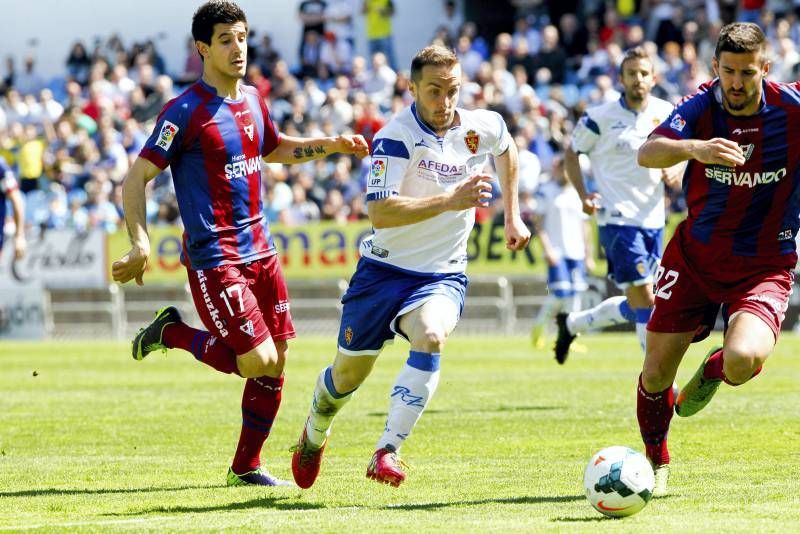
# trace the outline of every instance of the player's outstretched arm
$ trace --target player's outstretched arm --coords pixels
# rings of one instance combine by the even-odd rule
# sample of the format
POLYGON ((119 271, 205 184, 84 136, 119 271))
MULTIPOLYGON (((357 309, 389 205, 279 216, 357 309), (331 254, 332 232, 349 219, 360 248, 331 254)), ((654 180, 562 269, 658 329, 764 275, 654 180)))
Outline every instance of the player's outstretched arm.
POLYGON ((705 140, 690 139, 680 140, 671 139, 665 136, 653 135, 638 150, 638 162, 641 166, 651 168, 662 168, 671 167, 681 162, 694 159, 702 163, 722 165, 731 167, 742 165, 746 162, 741 148, 736 142, 722 138, 716 138, 705 140))
POLYGON ((504 153, 494 158, 497 171, 503 193, 504 214, 506 247, 511 250, 522 250, 530 240, 530 232, 520 217, 518 199, 518 152, 515 144, 511 142, 504 153))
POLYGON ((151 180, 160 173, 161 169, 146 159, 139 157, 132 166, 123 184, 123 208, 131 246, 130 251, 112 264, 112 276, 115 281, 123 284, 135 278, 137 285, 143 285, 143 276, 150 253, 150 243, 147 231, 145 205, 146 201, 145 192, 146 183, 151 180))
POLYGON ((491 197, 490 177, 485 175, 476 175, 462 182, 453 190, 430 197, 419 198, 403 196, 391 196, 387 198, 368 202, 368 211, 370 220, 375 228, 386 228, 402 226, 419 222, 431 218, 447 211, 459 211, 481 206, 486 206, 491 197))
POLYGON ((18 189, 14 189, 8 197, 12 207, 15 230, 14 242, 15 258, 20 259, 25 255, 26 249, 26 243, 24 229, 24 202, 22 193, 18 189))
POLYGON ((282 135, 278 146, 263 159, 268 162, 273 163, 293 164, 323 158, 336 153, 353 154, 360 158, 368 156, 369 149, 364 137, 360 135, 340 135, 336 137, 326 137, 302 138, 282 135))

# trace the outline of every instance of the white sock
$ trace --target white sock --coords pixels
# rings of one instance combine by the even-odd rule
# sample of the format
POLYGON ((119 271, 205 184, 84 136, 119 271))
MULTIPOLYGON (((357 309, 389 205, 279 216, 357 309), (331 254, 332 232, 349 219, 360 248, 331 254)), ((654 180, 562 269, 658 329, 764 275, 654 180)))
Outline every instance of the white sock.
POLYGON ((567 327, 572 334, 579 334, 591 329, 597 329, 634 320, 633 312, 628 306, 626 297, 622 296, 617 296, 606 299, 595 307, 590 309, 569 314, 567 318, 567 327), (624 315, 626 312, 628 316, 624 315))
POLYGON ((636 331, 642 351, 646 354, 646 335, 647 331, 646 329, 647 323, 641 323, 637 322, 635 326, 636 326, 636 331))
POLYGON ((564 307, 563 310, 569 313, 579 312, 581 309, 581 305, 582 301, 580 293, 576 292, 569 298, 569 300, 564 307))
POLYGON ((642 350, 646 355, 646 338, 647 332, 646 327, 652 312, 652 308, 638 308, 634 310, 636 317, 636 331, 642 350))
POLYGON ((548 295, 539 310, 535 319, 534 324, 537 325, 545 324, 551 320, 558 312, 559 304, 555 296, 548 295))
POLYGON ((342 394, 335 390, 331 374, 331 367, 327 367, 319 375, 313 395, 312 404, 306 424, 307 440, 316 446, 321 446, 328 437, 334 417, 338 412, 350 399, 355 390, 342 394))
POLYGON ((413 428, 436 390, 439 380, 439 366, 440 354, 414 351, 410 351, 409 358, 397 377, 390 396, 390 404, 384 432, 378 442, 377 449, 388 447, 398 450, 413 428))

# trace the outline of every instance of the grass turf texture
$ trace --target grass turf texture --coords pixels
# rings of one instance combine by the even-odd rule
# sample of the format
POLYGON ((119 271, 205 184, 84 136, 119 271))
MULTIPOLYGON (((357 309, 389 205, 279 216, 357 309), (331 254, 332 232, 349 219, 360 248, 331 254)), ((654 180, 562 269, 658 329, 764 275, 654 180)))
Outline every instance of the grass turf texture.
MULTIPOLYGON (((440 387, 430 407, 401 452, 413 468, 399 490, 365 479, 364 472, 384 422, 388 390, 407 353, 407 345, 399 341, 382 355, 372 375, 336 421, 319 480, 311 490, 224 487, 225 473, 238 437, 241 380, 214 372, 175 349, 166 358, 155 352, 143 362, 132 361, 126 344, 98 342, 66 343, 1 343, 0 353, 0 529, 117 530, 256 529, 273 532, 450 531, 674 531, 793 531, 800 522, 800 358, 800 339, 785 334, 761 376, 738 390, 724 385, 707 409, 691 419, 674 419, 670 437, 673 460, 670 495, 653 501, 640 514, 623 520, 608 520, 593 510, 583 496, 582 479, 585 462, 602 447, 621 443, 642 451, 635 416, 635 384, 642 360, 634 334, 585 336, 579 341, 590 349, 587 354, 573 354, 563 367, 556 364, 550 351, 534 351, 526 339, 465 337, 456 334, 445 351, 440 387)), ((332 359, 333 339, 307 338, 292 342, 282 408, 263 456, 272 473, 291 479, 289 449, 301 431, 316 375, 332 359)), ((688 379, 712 341, 691 348, 679 373, 679 384, 688 379)))

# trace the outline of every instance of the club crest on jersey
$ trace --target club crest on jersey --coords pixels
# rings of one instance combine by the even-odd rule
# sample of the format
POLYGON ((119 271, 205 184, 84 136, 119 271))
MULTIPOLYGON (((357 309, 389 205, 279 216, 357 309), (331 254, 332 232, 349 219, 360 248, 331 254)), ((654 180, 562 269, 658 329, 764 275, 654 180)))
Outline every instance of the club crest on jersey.
POLYGON ((679 132, 683 130, 686 124, 685 119, 679 114, 675 114, 670 122, 670 128, 679 132))
POLYGON ((478 135, 475 130, 470 129, 467 133, 464 138, 466 146, 472 154, 476 154, 478 150, 480 139, 478 135))
POLYGON ((175 137, 179 130, 178 126, 167 120, 165 120, 162 126, 156 145, 166 151, 169 149, 175 137))
POLYGON ((250 110, 245 110, 243 111, 237 111, 234 115, 241 122, 243 130, 251 141, 253 140, 254 132, 254 126, 250 114, 250 110))
POLYGON ((241 331, 252 337, 254 336, 254 329, 253 325, 252 320, 248 320, 247 322, 243 324, 239 327, 241 331))
POLYGON ((750 143, 752 144, 740 145, 741 150, 742 148, 743 155, 746 161, 750 159, 751 156, 754 151, 755 145, 755 144, 750 143))
POLYGON ((344 336, 345 342, 349 345, 351 344, 353 337, 353 332, 352 328, 349 326, 345 328, 344 336))
POLYGON ((376 187, 385 187, 386 183, 386 177, 388 166, 388 157, 379 157, 373 156, 370 171, 369 186, 376 187))

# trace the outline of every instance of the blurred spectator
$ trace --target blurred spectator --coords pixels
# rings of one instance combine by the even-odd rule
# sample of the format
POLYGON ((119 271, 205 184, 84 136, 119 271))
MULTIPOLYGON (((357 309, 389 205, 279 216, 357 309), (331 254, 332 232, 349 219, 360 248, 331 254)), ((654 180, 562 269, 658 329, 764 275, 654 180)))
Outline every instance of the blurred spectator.
POLYGON ((354 133, 363 135, 371 147, 372 140, 374 136, 385 124, 386 120, 380 113, 376 101, 368 100, 365 106, 361 106, 359 111, 356 111, 356 120, 354 126, 354 133))
POLYGON ((200 55, 193 37, 187 37, 185 48, 186 56, 184 62, 183 71, 175 82, 180 85, 186 85, 197 80, 202 76, 203 66, 203 61, 200 55))
POLYGON ((6 74, 4 75, 0 84, 0 94, 6 95, 10 88, 14 86, 14 82, 16 77, 16 73, 15 64, 13 56, 10 55, 6 57, 6 74))
POLYGON ((44 79, 35 71, 35 61, 33 56, 27 56, 24 61, 24 70, 16 75, 13 86, 22 95, 38 94, 45 85, 44 79))
POLYGON ((319 68, 321 49, 321 41, 320 34, 313 30, 304 33, 303 42, 301 47, 300 66, 298 76, 302 78, 316 76, 319 68))
POLYGON ((46 146, 46 142, 37 132, 36 126, 32 124, 27 124, 24 128, 23 135, 19 141, 19 150, 17 156, 18 176, 20 180, 19 189, 26 194, 37 189, 39 180, 44 175, 44 155, 46 146))
POLYGON ((67 73, 70 78, 82 85, 86 83, 88 79, 89 70, 91 62, 84 45, 82 41, 76 41, 73 45, 66 61, 67 73))
POLYGON ((325 33, 324 38, 320 50, 320 62, 325 65, 332 75, 343 74, 350 73, 353 56, 353 46, 349 40, 339 38, 336 33, 330 31, 325 33))
POLYGON ((398 69, 395 57, 393 43, 392 18, 395 14, 395 7, 392 0, 363 0, 362 11, 366 19, 365 24, 368 43, 368 50, 370 57, 379 52, 384 54, 387 59, 389 66, 394 70, 398 69))
POLYGON ((533 56, 533 68, 538 71, 540 69, 546 69, 550 72, 552 83, 560 84, 564 83, 567 64, 566 60, 567 58, 565 51, 559 45, 559 37, 558 30, 555 26, 549 25, 542 30, 542 44, 540 50, 533 56))
POLYGON ((464 24, 464 19, 461 7, 456 0, 444 0, 444 15, 439 24, 440 27, 444 27, 447 30, 450 42, 453 43, 457 40, 460 35, 462 25, 464 24))
POLYGON ((326 1, 322 0, 302 0, 298 6, 298 16, 302 25, 302 29, 300 39, 299 56, 301 59, 301 63, 305 64, 305 58, 314 53, 308 51, 307 48, 312 41, 318 42, 320 37, 325 31, 325 13, 327 5, 326 1), (312 32, 316 34, 316 40, 310 40, 307 35, 312 32))
POLYGON ((368 73, 362 88, 373 102, 378 103, 388 103, 390 97, 393 93, 394 84, 397 78, 397 74, 387 63, 387 58, 382 52, 376 52, 372 57, 371 68, 368 73))
POLYGON ((335 37, 337 41, 346 43, 352 51, 355 45, 354 15, 355 11, 354 0, 328 0, 324 15, 326 32, 331 32, 335 37))
POLYGON ((246 83, 253 86, 257 89, 260 96, 265 99, 269 98, 272 87, 271 81, 263 74, 262 67, 257 63, 250 63, 247 68, 247 72, 245 80, 246 83))

